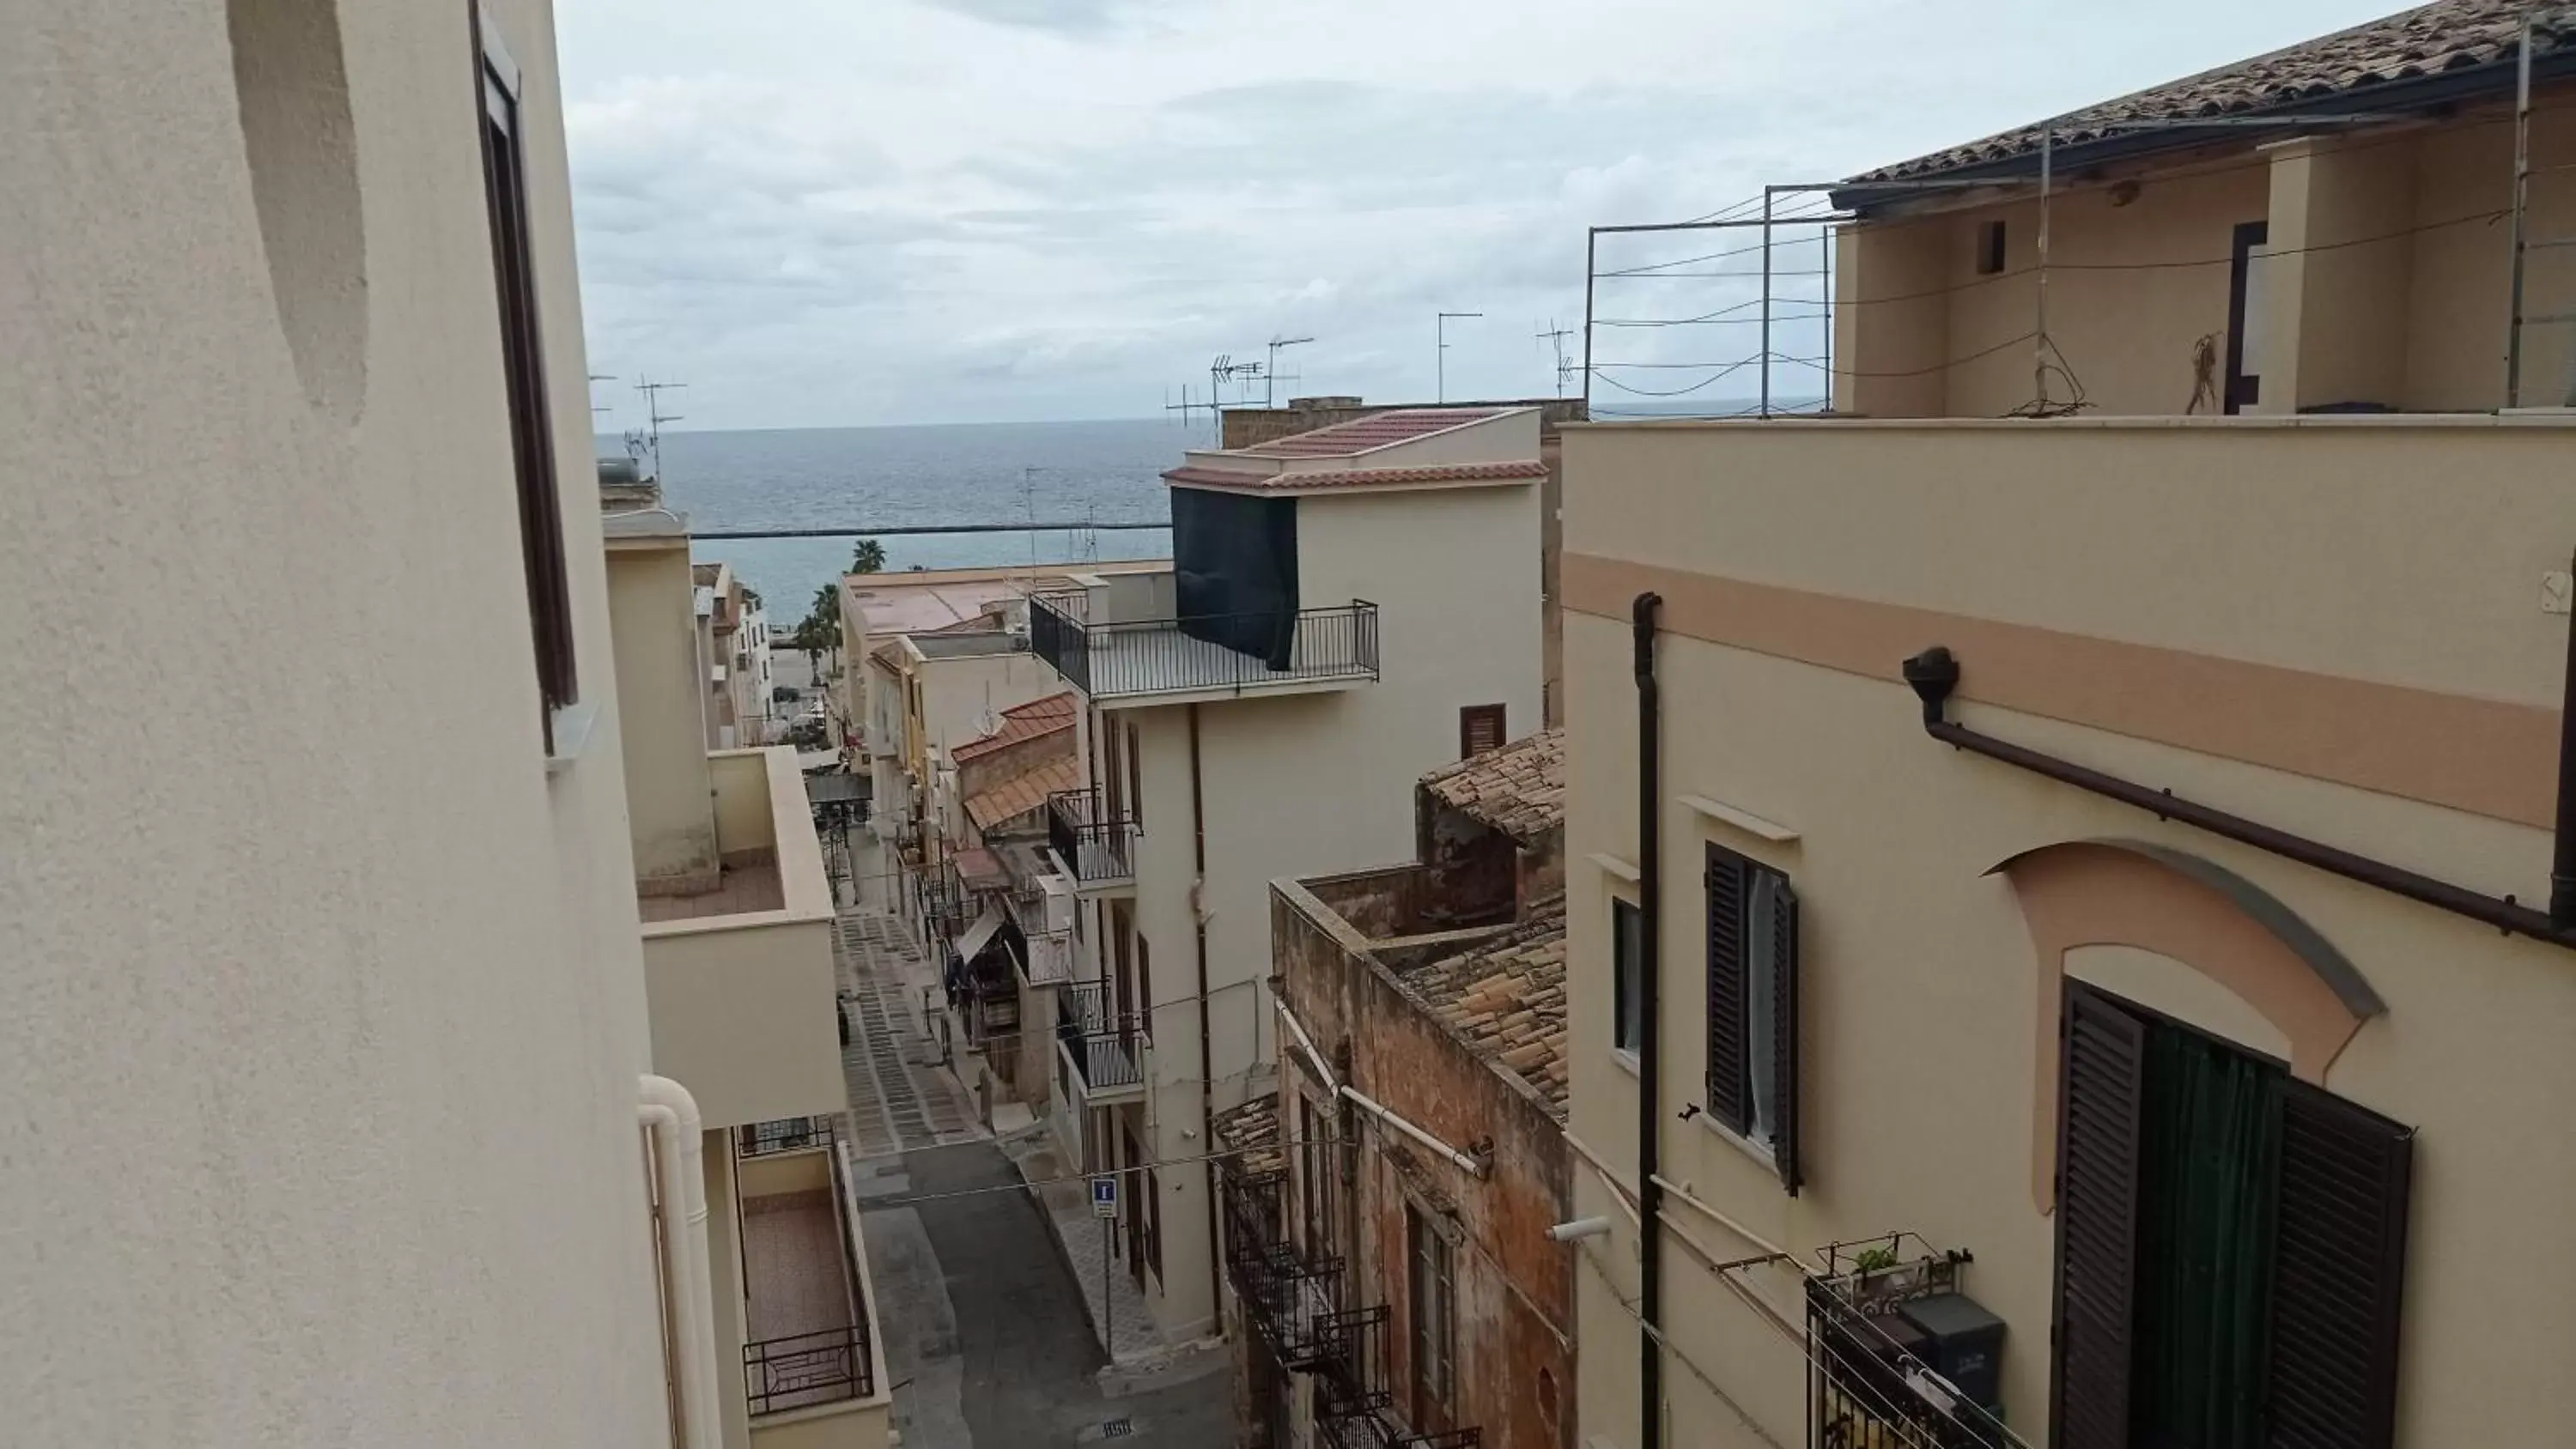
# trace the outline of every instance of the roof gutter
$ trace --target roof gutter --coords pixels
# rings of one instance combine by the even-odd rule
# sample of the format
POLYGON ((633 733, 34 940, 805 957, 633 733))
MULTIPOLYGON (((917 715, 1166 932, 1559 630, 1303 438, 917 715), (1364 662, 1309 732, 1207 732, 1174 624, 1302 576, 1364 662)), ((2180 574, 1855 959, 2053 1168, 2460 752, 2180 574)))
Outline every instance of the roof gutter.
MULTIPOLYGON (((1924 728, 1933 738, 1969 751, 2320 870, 2518 935, 2576 950, 2576 749, 2562 749, 2553 886, 2564 916, 2518 903, 2514 896, 2494 897, 2280 829, 1974 731, 1945 718, 1946 705, 1962 674, 1949 649, 1936 647, 1903 662, 1903 676, 1921 701, 1924 728)), ((2571 633, 2569 706, 2576 707, 2576 633, 2571 633)), ((2576 730, 2563 735, 2564 744, 2576 746, 2576 730)))
MULTIPOLYGON (((2227 113, 2224 125, 2200 127, 2186 125, 2121 132, 2080 142, 2059 141, 2053 148, 2053 167, 2063 176, 2095 166, 2242 137, 2250 120, 2277 119, 2283 131, 2294 130, 2319 113, 2432 111, 2486 99, 2510 99, 2517 84, 2519 53, 2517 49, 2496 60, 2433 75, 2371 84, 2320 96, 2304 97, 2289 106, 2227 113)), ((2035 142, 2028 151, 1994 160, 1908 173, 1889 181, 1957 180, 2037 181, 2042 155, 2035 142)), ((1868 214, 1920 196, 1917 192, 1855 179, 1827 194, 1834 207, 1868 214)), ((2576 77, 2576 43, 2533 56, 2533 83, 2576 77)))

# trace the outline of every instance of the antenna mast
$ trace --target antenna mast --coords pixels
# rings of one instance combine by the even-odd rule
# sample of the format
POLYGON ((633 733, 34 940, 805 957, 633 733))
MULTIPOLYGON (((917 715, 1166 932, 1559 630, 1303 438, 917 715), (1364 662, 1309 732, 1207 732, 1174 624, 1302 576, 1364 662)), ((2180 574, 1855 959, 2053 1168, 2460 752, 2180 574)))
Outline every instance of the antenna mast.
POLYGON ((687 383, 655 382, 643 377, 635 388, 647 397, 648 428, 643 438, 653 458, 655 477, 659 478, 662 473, 662 461, 660 451, 660 432, 662 423, 684 420, 681 415, 662 414, 659 409, 659 395, 662 391, 686 389, 687 383))

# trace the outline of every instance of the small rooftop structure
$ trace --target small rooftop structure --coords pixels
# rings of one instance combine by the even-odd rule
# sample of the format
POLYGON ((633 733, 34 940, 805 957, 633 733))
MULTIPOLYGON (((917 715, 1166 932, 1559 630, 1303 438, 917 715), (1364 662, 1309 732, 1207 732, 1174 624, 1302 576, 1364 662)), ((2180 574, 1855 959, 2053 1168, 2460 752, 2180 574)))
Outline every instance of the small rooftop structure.
POLYGON ((929 570, 844 575, 840 585, 847 600, 864 612, 869 638, 925 633, 973 621, 992 612, 995 604, 1026 591, 1042 592, 1072 588, 1074 575, 1110 576, 1169 571, 1170 559, 1091 563, 1055 562, 1030 567, 929 570))
POLYGON ((999 725, 993 732, 959 745, 949 753, 953 762, 963 764, 978 759, 1014 744, 1075 727, 1078 699, 1072 691, 1066 691, 1002 710, 999 725))
POLYGON ((1544 478, 1537 409, 1516 407, 1402 409, 1382 412, 1234 450, 1192 450, 1182 465, 1161 475, 1171 484, 1212 490, 1272 494, 1360 488, 1431 487, 1524 483, 1544 478))
POLYGON ((979 830, 991 830, 1007 821, 1042 808, 1053 794, 1079 788, 1084 780, 1081 760, 1065 755, 966 799, 964 808, 979 830))
POLYGON ((1562 728, 1543 731, 1425 774, 1420 785, 1433 799, 1527 847, 1561 826, 1564 818, 1564 740, 1562 728))

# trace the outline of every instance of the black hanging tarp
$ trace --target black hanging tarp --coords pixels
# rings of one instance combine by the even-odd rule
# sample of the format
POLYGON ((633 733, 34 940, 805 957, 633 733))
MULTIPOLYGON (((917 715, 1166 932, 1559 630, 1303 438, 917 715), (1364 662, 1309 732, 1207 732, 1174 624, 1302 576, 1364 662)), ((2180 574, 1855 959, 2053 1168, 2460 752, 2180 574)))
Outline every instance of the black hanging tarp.
POLYGON ((1295 501, 1175 487, 1171 494, 1175 559, 1176 610, 1183 633, 1261 659, 1273 670, 1289 667, 1298 607, 1295 501))

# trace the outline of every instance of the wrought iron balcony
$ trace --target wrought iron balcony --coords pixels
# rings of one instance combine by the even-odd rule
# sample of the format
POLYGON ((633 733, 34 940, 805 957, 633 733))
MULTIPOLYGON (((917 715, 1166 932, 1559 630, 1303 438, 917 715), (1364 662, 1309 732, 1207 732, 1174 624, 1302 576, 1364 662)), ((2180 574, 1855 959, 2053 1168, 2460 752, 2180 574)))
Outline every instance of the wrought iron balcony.
POLYGON ((832 1119, 827 1116, 804 1116, 743 1125, 735 1129, 737 1158, 754 1158, 785 1152, 829 1149, 833 1143, 832 1119))
POLYGON ((1318 609, 1108 622, 1087 622, 1077 596, 1041 595, 1030 600, 1032 649, 1064 678, 1096 701, 1176 694, 1288 691, 1371 681, 1379 677, 1377 608, 1364 601, 1318 609))
POLYGON ((1059 792, 1049 798, 1049 847, 1072 874, 1079 890, 1099 891, 1133 883, 1136 840, 1141 830, 1129 812, 1111 810, 1097 789, 1059 792))
POLYGON ((1074 1083, 1079 1082, 1082 1095, 1096 1102, 1141 1095, 1143 1080, 1143 1048, 1149 1037, 1139 1016, 1114 1013, 1104 982, 1069 983, 1060 989, 1057 1032, 1061 1072, 1070 1074, 1065 1083, 1070 1096, 1074 1083))
POLYGON ((1244 1174, 1227 1171, 1223 1180, 1226 1266, 1250 1331, 1283 1369, 1309 1374, 1315 1382, 1314 1403, 1318 1441, 1335 1449, 1479 1449, 1482 1430, 1473 1426, 1434 1434, 1413 1434, 1395 1417, 1386 1372, 1386 1337, 1391 1314, 1385 1303, 1343 1309, 1344 1265, 1338 1260, 1310 1259, 1285 1236, 1285 1173, 1244 1174))

